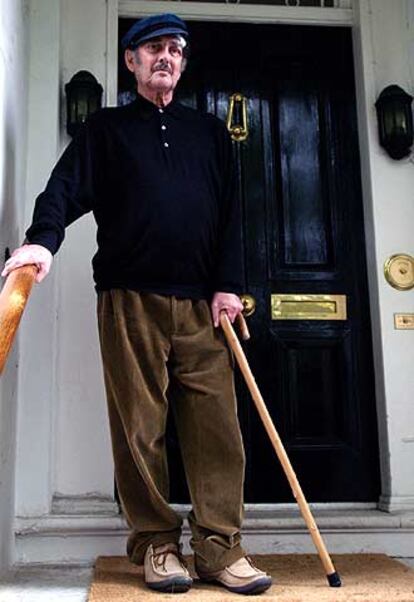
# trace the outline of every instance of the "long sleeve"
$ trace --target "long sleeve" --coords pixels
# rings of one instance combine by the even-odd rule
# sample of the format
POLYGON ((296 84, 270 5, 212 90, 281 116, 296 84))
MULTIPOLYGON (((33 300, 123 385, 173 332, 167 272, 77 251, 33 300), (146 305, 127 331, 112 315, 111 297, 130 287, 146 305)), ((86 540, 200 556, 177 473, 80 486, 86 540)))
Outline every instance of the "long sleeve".
POLYGON ((160 112, 157 106, 141 96, 128 106, 103 108, 92 115, 78 137, 69 145, 54 169, 46 188, 37 199, 32 224, 27 231, 27 241, 43 245, 55 254, 64 239, 66 227, 88 211, 92 211, 97 225, 97 250, 92 260, 94 280, 98 291, 120 288, 193 298, 210 298, 212 293, 220 291, 238 293, 244 291, 241 241, 242 223, 232 153, 232 143, 225 124, 213 115, 197 111, 173 101, 160 112))
POLYGON ((92 209, 94 193, 93 153, 94 153, 91 122, 87 123, 70 143, 55 166, 44 191, 37 197, 31 225, 26 232, 26 238, 30 243, 39 244, 45 247, 54 254, 57 252, 65 236, 65 227, 92 209))
POLYGON ((223 123, 220 132, 220 144, 222 175, 222 186, 219 240, 215 281, 215 291, 241 293, 244 289, 244 273, 242 239, 242 217, 240 200, 237 189, 236 172, 233 155, 231 138, 223 123))

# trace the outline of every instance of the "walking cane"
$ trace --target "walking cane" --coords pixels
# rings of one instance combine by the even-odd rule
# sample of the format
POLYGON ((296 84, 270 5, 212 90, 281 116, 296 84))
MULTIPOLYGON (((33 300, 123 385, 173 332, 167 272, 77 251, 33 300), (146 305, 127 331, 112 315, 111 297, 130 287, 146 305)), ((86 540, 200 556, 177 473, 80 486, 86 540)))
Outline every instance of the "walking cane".
MULTIPOLYGON (((221 311, 220 316, 220 323, 229 344, 234 353, 249 390, 252 396, 262 421, 292 489, 293 495, 296 500, 319 555, 327 576, 328 582, 331 587, 341 587, 341 581, 340 576, 336 571, 303 493, 295 473, 268 411, 250 368, 243 350, 225 311, 221 311)), ((239 314, 237 318, 239 322, 242 337, 245 341, 250 338, 249 332, 243 315, 239 314)))

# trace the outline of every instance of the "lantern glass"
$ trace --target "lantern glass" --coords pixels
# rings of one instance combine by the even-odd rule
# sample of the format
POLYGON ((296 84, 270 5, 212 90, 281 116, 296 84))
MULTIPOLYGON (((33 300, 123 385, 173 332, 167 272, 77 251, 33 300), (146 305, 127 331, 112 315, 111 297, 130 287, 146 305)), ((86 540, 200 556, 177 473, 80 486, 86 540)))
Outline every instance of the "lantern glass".
POLYGON ((78 97, 77 106, 77 122, 79 123, 83 123, 85 122, 88 115, 88 101, 87 96, 81 93, 78 97))
POLYGON ((403 108, 399 106, 395 112, 395 129, 396 133, 400 134, 404 134, 407 133, 407 121, 405 113, 403 108))
POLYGON ((407 133, 407 120, 405 112, 403 108, 399 105, 394 105, 391 110, 385 113, 384 118, 384 126, 386 136, 392 136, 399 135, 407 133))

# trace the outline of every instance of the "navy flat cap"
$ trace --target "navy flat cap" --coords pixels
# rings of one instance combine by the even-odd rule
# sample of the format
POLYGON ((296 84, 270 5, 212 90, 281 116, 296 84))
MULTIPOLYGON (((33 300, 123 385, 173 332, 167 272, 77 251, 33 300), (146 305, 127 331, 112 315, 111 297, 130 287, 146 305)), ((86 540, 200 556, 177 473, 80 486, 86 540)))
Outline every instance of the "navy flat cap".
POLYGON ((189 33, 185 22, 175 14, 163 13, 164 14, 153 15, 142 19, 134 23, 121 40, 121 44, 124 49, 129 48, 133 49, 143 42, 152 38, 164 35, 180 35, 188 40, 189 33))

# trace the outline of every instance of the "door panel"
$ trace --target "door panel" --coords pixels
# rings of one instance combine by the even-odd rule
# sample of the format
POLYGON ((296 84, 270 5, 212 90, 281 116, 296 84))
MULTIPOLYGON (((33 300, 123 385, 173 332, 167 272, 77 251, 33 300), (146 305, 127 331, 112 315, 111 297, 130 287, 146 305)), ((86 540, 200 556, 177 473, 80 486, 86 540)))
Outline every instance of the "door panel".
POLYGON ((300 89, 300 81, 293 85, 288 82, 279 96, 277 111, 272 123, 272 129, 279 127, 281 195, 281 210, 283 214, 280 222, 283 230, 280 234, 284 242, 280 258, 284 265, 291 268, 304 264, 308 267, 325 266, 332 259, 331 248, 329 214, 327 210, 327 197, 323 179, 326 168, 322 163, 319 151, 321 144, 321 121, 319 113, 319 100, 314 90, 300 89))

